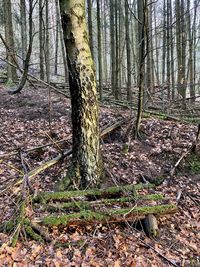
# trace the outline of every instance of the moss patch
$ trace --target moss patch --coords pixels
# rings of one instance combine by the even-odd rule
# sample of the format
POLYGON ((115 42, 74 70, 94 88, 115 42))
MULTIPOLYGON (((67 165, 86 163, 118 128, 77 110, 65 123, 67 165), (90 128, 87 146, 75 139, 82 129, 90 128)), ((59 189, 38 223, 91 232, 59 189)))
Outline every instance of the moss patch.
POLYGON ((99 222, 120 221, 124 221, 130 218, 131 220, 138 219, 138 217, 143 217, 148 214, 160 214, 158 215, 169 213, 173 213, 177 211, 177 209, 176 205, 160 205, 156 206, 147 206, 130 208, 120 209, 110 209, 100 212, 94 212, 89 210, 81 211, 77 213, 72 213, 67 215, 55 216, 48 216, 43 218, 42 221, 43 224, 51 226, 58 226, 60 225, 65 226, 67 225, 71 222, 82 222, 80 221, 86 222, 84 221, 91 222, 99 222))
POLYGON ((164 199, 164 196, 160 194, 150 194, 148 195, 138 195, 130 197, 125 197, 113 199, 102 199, 98 201, 90 201, 92 202, 86 201, 77 201, 73 200, 69 202, 62 203, 48 204, 46 207, 47 210, 51 211, 66 210, 70 211, 71 210, 79 211, 85 209, 90 210, 96 207, 104 205, 111 205, 119 203, 121 204, 126 203, 130 203, 134 201, 134 202, 140 200, 148 200, 159 201, 164 199))
POLYGON ((103 197, 101 198, 108 197, 112 197, 118 195, 127 191, 133 192, 135 194, 137 189, 138 190, 145 188, 151 188, 156 186, 152 184, 138 184, 136 185, 128 185, 116 187, 117 186, 106 188, 108 189, 100 189, 80 190, 75 191, 57 192, 46 192, 42 193, 39 195, 34 199, 36 202, 40 202, 45 203, 49 201, 50 200, 57 200, 64 201, 71 198, 82 197, 103 197))
POLYGON ((188 158, 187 168, 189 168, 190 172, 192 172, 194 174, 200 174, 200 157, 195 154, 191 154, 188 158))

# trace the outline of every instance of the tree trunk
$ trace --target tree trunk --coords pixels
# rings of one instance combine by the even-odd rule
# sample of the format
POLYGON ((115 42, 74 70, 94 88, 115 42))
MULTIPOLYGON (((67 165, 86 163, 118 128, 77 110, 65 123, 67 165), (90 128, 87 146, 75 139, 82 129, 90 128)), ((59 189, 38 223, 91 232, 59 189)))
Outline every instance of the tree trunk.
POLYGON ((56 38, 55 43, 56 41, 55 46, 55 56, 54 71, 54 75, 57 75, 58 73, 58 52, 59 36, 59 12, 57 10, 58 4, 58 0, 55 0, 56 12, 56 38))
POLYGON ((62 55, 64 68, 65 82, 68 83, 69 81, 69 74, 68 70, 66 54, 64 41, 63 36, 63 32, 61 22, 60 13, 60 9, 58 1, 56 0, 56 10, 58 21, 57 20, 60 35, 60 39, 62 55))
POLYGON ((138 31, 139 51, 139 72, 138 77, 139 75, 138 84, 139 91, 138 98, 138 107, 136 124, 135 137, 137 138, 139 135, 140 123, 141 123, 143 107, 144 89, 144 83, 145 63, 145 45, 146 41, 145 39, 145 35, 147 31, 146 27, 147 19, 147 0, 139 0, 137 1, 138 7, 138 20, 139 18, 138 25, 138 31))
POLYGON ((116 85, 116 80, 115 63, 115 35, 114 16, 114 0, 110 0, 110 34, 111 50, 110 54, 111 76, 111 82, 112 94, 115 95, 116 85))
POLYGON ((50 61, 49 54, 50 56, 49 52, 50 54, 49 47, 49 0, 46 0, 46 32, 45 49, 45 58, 46 74, 46 80, 48 84, 50 81, 50 61))
POLYGON ((44 6, 43 5, 43 1, 41 0, 39 0, 39 57, 40 73, 40 79, 43 80, 44 80, 44 32, 43 15, 43 10, 44 6))
POLYGON ((72 113, 73 139, 72 167, 71 170, 70 177, 75 186, 84 188, 88 186, 94 186, 99 183, 102 172, 99 145, 98 107, 95 74, 93 62, 88 40, 88 36, 85 15, 85 0, 60 0, 60 6, 63 30, 66 49, 68 62, 70 91, 71 95, 72 113))
MULTIPOLYGON (((9 49, 6 49, 6 53, 7 61, 10 62, 15 65, 14 59, 13 58, 15 57, 14 36, 13 32, 12 15, 11 4, 11 0, 4 0, 4 12, 5 30, 5 36, 6 44, 8 45, 9 49)), ((16 68, 8 64, 7 67, 7 77, 8 81, 10 79, 13 81, 17 79, 17 77, 16 68)))
POLYGON ((20 0, 20 8, 21 24, 21 33, 22 49, 22 54, 23 64, 23 68, 25 68, 25 62, 24 62, 27 50, 27 35, 26 18, 26 1, 24 0, 20 0))
POLYGON ((127 66, 127 101, 130 101, 131 99, 131 58, 130 41, 129 24, 129 15, 128 4, 129 6, 128 0, 125 0, 125 21, 126 39, 126 48, 127 66))
POLYGON ((93 37, 93 30, 92 15, 92 0, 87 0, 87 4, 88 20, 88 24, 89 36, 89 40, 90 48, 93 59, 94 59, 94 52, 93 37))
POLYGON ((29 25, 29 42, 28 49, 26 55, 26 57, 24 61, 24 71, 21 78, 18 86, 15 90, 10 92, 10 94, 15 94, 20 92, 24 87, 27 79, 29 67, 32 52, 33 40, 33 10, 34 6, 33 4, 33 0, 29 0, 29 19, 28 17, 29 25))
POLYGON ((98 40, 98 72, 99 88, 100 100, 102 100, 102 89, 103 91, 102 84, 102 46, 101 39, 102 41, 101 34, 101 14, 100 1, 101 0, 97 1, 97 24, 98 40))

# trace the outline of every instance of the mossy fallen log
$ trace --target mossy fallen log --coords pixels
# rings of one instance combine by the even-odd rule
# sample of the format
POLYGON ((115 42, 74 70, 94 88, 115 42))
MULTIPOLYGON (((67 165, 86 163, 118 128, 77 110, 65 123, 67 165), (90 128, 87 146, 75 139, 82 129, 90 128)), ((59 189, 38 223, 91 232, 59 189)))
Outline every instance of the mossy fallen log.
POLYGON ((46 203, 49 201, 63 201, 68 200, 71 198, 81 198, 85 197, 91 200, 92 199, 110 197, 110 198, 114 196, 119 197, 121 193, 122 194, 130 192, 136 195, 136 190, 138 190, 146 188, 152 188, 156 185, 148 183, 150 184, 139 184, 133 185, 117 186, 109 187, 105 189, 99 189, 79 190, 74 191, 54 192, 44 192, 35 197, 33 201, 38 202, 46 203))
POLYGON ((149 194, 147 195, 138 195, 130 197, 125 197, 110 199, 103 199, 95 201, 82 201, 70 200, 70 202, 63 202, 47 204, 45 208, 49 211, 64 211, 64 210, 68 211, 72 210, 79 211, 84 209, 91 210, 97 207, 104 205, 122 204, 134 202, 140 200, 151 200, 156 201, 163 200, 164 196, 160 194, 149 194))
POLYGON ((79 212, 68 214, 58 216, 56 215, 52 216, 47 216, 43 218, 39 219, 35 219, 36 222, 44 225, 51 226, 64 226, 80 224, 95 223, 106 223, 117 222, 134 221, 144 219, 146 215, 151 214, 158 216, 175 213, 177 210, 177 206, 172 204, 170 205, 145 206, 137 207, 133 207, 121 209, 106 209, 105 211, 97 212, 92 211, 88 210, 82 210, 79 212))

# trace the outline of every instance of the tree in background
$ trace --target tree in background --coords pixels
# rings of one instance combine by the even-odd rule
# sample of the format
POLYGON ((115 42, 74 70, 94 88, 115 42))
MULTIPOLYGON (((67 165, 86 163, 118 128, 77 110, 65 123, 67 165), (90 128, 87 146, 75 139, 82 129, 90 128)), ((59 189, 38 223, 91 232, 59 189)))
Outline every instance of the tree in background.
MULTIPOLYGON (((14 39, 13 30, 12 15, 11 0, 3 0, 4 10, 4 16, 5 34, 5 39, 7 47, 6 51, 6 55, 7 61, 15 65, 15 59, 14 61, 15 54, 15 50, 14 39)), ((17 79, 17 77, 16 68, 12 66, 9 64, 7 64, 7 77, 8 81, 9 79, 13 81, 17 79)))

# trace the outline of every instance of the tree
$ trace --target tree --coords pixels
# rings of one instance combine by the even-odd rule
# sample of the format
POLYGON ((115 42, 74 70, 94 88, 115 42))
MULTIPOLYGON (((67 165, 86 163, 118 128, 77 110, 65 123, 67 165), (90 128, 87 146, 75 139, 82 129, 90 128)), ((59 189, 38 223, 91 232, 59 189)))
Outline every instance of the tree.
POLYGON ((186 69, 186 35, 185 14, 184 1, 182 0, 176 0, 176 21, 177 19, 176 26, 176 44, 177 52, 178 72, 177 82, 178 86, 178 92, 181 96, 183 101, 182 103, 184 108, 185 107, 186 93, 186 79, 185 75, 186 69))
POLYGON ((145 64, 145 55, 146 39, 145 37, 147 33, 147 24, 146 26, 147 20, 147 0, 139 0, 137 1, 138 5, 138 31, 139 51, 139 61, 138 86, 139 90, 138 99, 138 107, 136 124, 135 137, 137 138, 139 135, 139 130, 142 117, 143 106, 144 88, 145 84, 144 84, 145 64))
POLYGON ((125 18, 125 22, 126 38, 126 48, 127 66, 127 100, 130 101, 131 99, 131 56, 130 41, 129 24, 129 5, 128 0, 125 0, 125 14, 126 14, 125 18))
MULTIPOLYGON (((68 61, 70 92, 71 96, 72 114, 73 141, 72 164, 69 173, 70 179, 75 187, 84 188, 88 186, 95 186, 99 183, 102 172, 102 168, 99 145, 98 107, 96 84, 94 67, 89 43, 85 15, 85 0, 60 0, 60 7, 63 31, 68 61)), ((66 186, 66 181, 63 182, 66 186)))
POLYGON ((22 49, 22 55, 23 63, 23 67, 25 67, 25 63, 24 60, 26 55, 27 49, 27 35, 26 18, 26 1, 24 0, 20 0, 20 7, 21 23, 21 33, 22 49))
POLYGON ((99 84, 99 88, 100 100, 102 100, 102 89, 103 91, 102 84, 102 45, 101 41, 102 43, 101 28, 101 10, 100 5, 101 5, 100 1, 101 0, 97 1, 97 22, 98 38, 98 72, 99 84))
MULTIPOLYGON (((6 43, 8 48, 6 48, 6 53, 7 61, 15 65, 15 61, 14 59, 15 55, 14 38, 13 29, 12 16, 11 5, 11 1, 9 0, 4 0, 3 5, 4 3, 4 13, 5 31, 5 37, 6 43)), ((16 68, 8 64, 7 67, 7 79, 16 80, 17 78, 16 68)))
POLYGON ((40 79, 43 80, 44 80, 44 48, 43 50, 44 42, 44 33, 43 16, 43 7, 44 9, 43 1, 41 0, 39 0, 39 56, 40 72, 40 79))
POLYGON ((11 94, 15 94, 20 92, 23 88, 26 82, 28 74, 29 67, 32 50, 33 42, 33 36, 34 38, 33 31, 33 8, 34 10, 33 0, 29 0, 29 42, 28 49, 26 55, 26 57, 24 61, 24 70, 18 86, 15 90, 10 92, 11 94))

